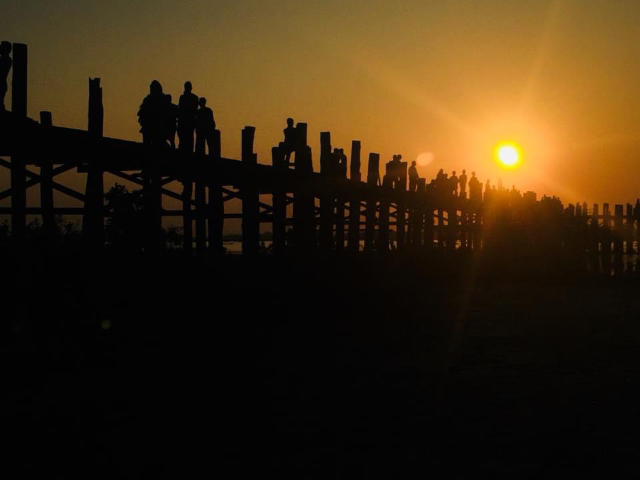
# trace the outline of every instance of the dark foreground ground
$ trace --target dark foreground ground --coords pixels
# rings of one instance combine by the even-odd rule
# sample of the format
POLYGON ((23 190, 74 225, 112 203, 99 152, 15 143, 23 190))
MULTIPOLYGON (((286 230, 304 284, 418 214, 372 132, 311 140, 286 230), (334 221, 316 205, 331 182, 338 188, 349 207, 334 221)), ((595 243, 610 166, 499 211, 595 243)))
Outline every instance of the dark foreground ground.
POLYGON ((638 465, 638 411, 640 387, 640 283, 633 279, 604 279, 551 270, 530 275, 504 265, 488 268, 478 261, 373 259, 275 263, 270 259, 248 264, 237 258, 214 264, 186 267, 176 260, 155 261, 106 259, 98 265, 73 257, 43 262, 36 258, 20 261, 7 257, 1 286, 3 398, 1 416, 5 463, 19 466, 18 479, 46 472, 46 477, 121 478, 247 478, 456 478, 479 474, 503 474, 515 477, 567 476, 571 473, 606 475, 636 472, 638 465))

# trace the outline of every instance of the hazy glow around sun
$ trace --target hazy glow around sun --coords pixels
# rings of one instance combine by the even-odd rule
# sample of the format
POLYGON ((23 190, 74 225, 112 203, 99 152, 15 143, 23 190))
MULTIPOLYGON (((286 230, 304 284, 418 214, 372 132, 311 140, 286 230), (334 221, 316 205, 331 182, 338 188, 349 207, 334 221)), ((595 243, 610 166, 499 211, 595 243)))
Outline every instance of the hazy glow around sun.
POLYGON ((505 168, 509 168, 511 169, 517 167, 521 161, 521 153, 520 149, 516 144, 512 143, 500 143, 496 148, 496 158, 499 164, 505 168))

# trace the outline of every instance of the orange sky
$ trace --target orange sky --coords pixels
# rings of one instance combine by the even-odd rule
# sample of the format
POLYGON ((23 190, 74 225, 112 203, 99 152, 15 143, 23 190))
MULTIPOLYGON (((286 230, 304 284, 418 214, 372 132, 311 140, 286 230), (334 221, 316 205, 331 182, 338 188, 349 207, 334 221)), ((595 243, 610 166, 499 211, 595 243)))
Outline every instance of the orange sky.
POLYGON ((636 0, 532 0, 324 1, 146 1, 0 0, 3 39, 30 45, 29 115, 36 118, 40 110, 52 110, 55 124, 86 129, 87 77, 101 77, 104 91, 105 135, 139 140, 136 111, 152 80, 157 78, 176 100, 186 79, 193 81, 195 94, 207 97, 222 133, 224 156, 239 158, 240 131, 244 125, 256 125, 256 149, 260 163, 270 163, 270 148, 280 141, 287 116, 307 122, 316 166, 319 158, 319 131, 331 130, 333 145, 350 151, 351 139, 362 140, 364 162, 369 152, 379 152, 385 161, 398 152, 409 162, 423 152, 432 152, 435 161, 420 169, 422 176, 433 177, 438 169, 477 171, 481 180, 501 176, 505 185, 561 196, 565 203, 585 200, 589 202, 632 202, 640 195, 640 99, 635 90, 640 86, 640 3, 636 0), (522 166, 512 171, 501 170, 492 159, 493 146, 504 139, 519 142, 525 155, 522 166))

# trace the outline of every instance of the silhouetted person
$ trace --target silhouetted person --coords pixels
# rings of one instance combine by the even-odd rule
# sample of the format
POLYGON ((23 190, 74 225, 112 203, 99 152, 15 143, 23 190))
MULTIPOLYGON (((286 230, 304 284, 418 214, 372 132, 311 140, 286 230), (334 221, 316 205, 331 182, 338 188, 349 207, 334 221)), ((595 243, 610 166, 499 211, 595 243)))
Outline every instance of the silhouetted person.
POLYGON ((294 126, 294 120, 291 118, 287 118, 287 126, 284 130, 284 139, 285 157, 286 163, 290 162, 290 158, 292 153, 296 150, 297 146, 297 134, 296 130, 294 126))
POLYGON ((178 123, 177 130, 180 141, 179 149, 186 152, 192 153, 194 148, 194 132, 196 124, 196 117, 199 101, 198 97, 192 93, 192 84, 188 80, 184 85, 184 92, 179 99, 178 110, 178 123))
POLYGON ((165 122, 166 120, 165 131, 166 136, 172 148, 175 148, 175 139, 177 128, 178 105, 173 104, 172 100, 172 96, 169 94, 165 94, 165 122))
POLYGON ((476 200, 480 198, 482 193, 480 190, 480 183, 476 176, 476 172, 472 172, 471 175, 472 175, 470 181, 469 179, 470 199, 472 200, 476 200))
POLYGON ((453 196, 457 196, 458 182, 458 178, 455 171, 454 172, 453 170, 452 175, 449 179, 449 189, 453 196))
POLYGON ((459 182, 460 191, 459 196, 463 198, 466 198, 466 194, 467 180, 466 170, 462 170, 462 174, 460 175, 458 180, 459 182))
POLYGON ((196 153, 205 154, 205 142, 207 146, 209 155, 212 155, 214 134, 216 126, 212 110, 208 107, 206 107, 206 98, 203 97, 199 99, 200 107, 197 112, 196 117, 196 153))
POLYGON ((345 178, 347 177, 347 162, 348 162, 346 154, 344 153, 344 149, 340 148, 339 151, 339 157, 338 170, 340 177, 345 178))
POLYGON ((408 170, 409 184, 409 191, 413 192, 417 190, 417 184, 419 177, 420 179, 417 169, 416 165, 416 161, 413 161, 411 165, 408 170))
POLYGON ((12 43, 3 40, 0 44, 0 111, 5 111, 4 101, 8 88, 7 78, 12 66, 12 60, 10 56, 12 48, 12 43))
POLYGON ((139 122, 141 126, 141 132, 143 136, 143 143, 149 145, 166 145, 166 116, 167 102, 166 97, 163 93, 161 84, 155 79, 150 85, 150 93, 144 99, 138 111, 139 122))

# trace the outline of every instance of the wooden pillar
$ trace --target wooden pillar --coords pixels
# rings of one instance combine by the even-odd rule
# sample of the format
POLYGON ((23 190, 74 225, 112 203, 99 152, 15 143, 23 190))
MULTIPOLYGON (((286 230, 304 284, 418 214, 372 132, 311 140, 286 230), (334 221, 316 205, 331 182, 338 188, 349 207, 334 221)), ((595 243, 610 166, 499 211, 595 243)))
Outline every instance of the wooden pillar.
POLYGON ((286 191, 283 185, 285 175, 288 167, 282 143, 280 146, 272 148, 272 164, 277 177, 276 182, 274 186, 272 204, 273 208, 272 219, 273 217, 272 232, 273 251, 275 255, 282 255, 286 250, 286 191))
MULTIPOLYGON (((53 238, 55 231, 54 201, 53 198, 53 164, 52 159, 48 156, 39 159, 40 163, 40 202, 42 214, 42 223, 45 236, 49 241, 53 238)), ((52 116, 51 112, 43 111, 40 114, 40 122, 43 129, 50 129, 52 126, 52 116)))
POLYGON ((328 188, 334 182, 335 167, 332 156, 330 132, 320 132, 320 139, 321 149, 320 164, 321 168, 320 172, 323 176, 325 180, 324 186, 320 195, 320 223, 319 242, 320 250, 326 253, 332 250, 333 246, 333 233, 335 200, 332 192, 333 188, 328 188))
MULTIPOLYGON (((208 242, 209 250, 215 254, 219 254, 223 252, 224 207, 223 194, 219 179, 214 177, 209 180, 208 215, 208 242)), ((213 161, 219 164, 221 157, 221 137, 220 130, 215 130, 214 135, 213 147, 211 155, 213 161)))
POLYGON ((611 218, 609 207, 609 203, 603 203, 603 232, 602 251, 604 256, 611 254, 612 247, 611 242, 612 244, 611 218))
POLYGON ((411 243, 414 250, 418 250, 422 245, 422 233, 424 228, 425 200, 426 178, 419 178, 417 182, 413 211, 411 217, 411 237, 412 235, 411 243))
POLYGON ((624 237, 625 241, 625 251, 628 255, 633 253, 633 207, 631 204, 626 204, 625 227, 624 225, 625 231, 624 237))
MULTIPOLYGON (((14 244, 17 248, 21 248, 25 239, 26 229, 26 173, 25 158, 18 154, 11 157, 11 227, 14 244)), ((12 103, 12 112, 15 117, 22 118, 27 118, 27 71, 28 63, 27 46, 23 44, 13 44, 12 103)))
POLYGON ((623 222, 624 210, 624 206, 617 203, 614 207, 614 229, 613 234, 614 252, 617 256, 623 254, 624 230, 623 222))
POLYGON ((313 174, 312 155, 311 149, 307 143, 307 127, 306 123, 298 123, 296 127, 297 139, 297 148, 295 154, 295 160, 294 167, 299 180, 296 191, 293 192, 294 201, 293 210, 293 220, 294 224, 293 229, 294 243, 296 251, 307 253, 315 248, 315 198, 304 178, 313 174))
MULTIPOLYGON (((355 252, 359 251, 360 237, 360 216, 361 212, 360 203, 361 200, 357 193, 358 189, 352 187, 352 191, 349 202, 349 220, 348 243, 348 250, 355 252)), ((361 179, 360 167, 361 141, 354 140, 352 142, 350 172, 350 177, 351 181, 360 183, 361 179)))
POLYGON ((201 175, 197 175, 197 179, 195 182, 195 200, 196 204, 195 211, 196 252, 196 254, 200 259, 204 256, 206 249, 206 219, 207 215, 206 192, 206 185, 205 180, 201 178, 201 175))
POLYGON ((182 198, 183 226, 183 250, 186 257, 191 259, 193 248, 193 236, 192 213, 192 208, 191 204, 193 192, 193 184, 190 172, 186 172, 182 182, 183 186, 182 198))
POLYGON ((367 201, 365 223, 365 250, 373 250, 374 246, 374 239, 376 219, 376 211, 377 207, 375 187, 379 184, 379 163, 380 157, 378 153, 370 153, 368 165, 367 184, 367 201))
MULTIPOLYGON (((101 249, 104 243, 104 193, 103 172, 99 166, 90 166, 87 175, 85 191, 85 201, 83 219, 83 238, 86 246, 93 251, 97 251, 101 249)), ((88 129, 90 136, 94 138, 103 138, 103 113, 102 90, 100 86, 100 78, 89 79, 88 129)))
POLYGON ((245 167, 244 179, 242 187, 242 251, 243 255, 252 256, 257 255, 259 248, 259 192, 257 186, 257 180, 255 171, 252 167, 257 165, 257 156, 253 151, 255 132, 255 127, 247 126, 242 131, 241 143, 242 151, 241 156, 242 162, 245 167))
POLYGON ((406 222, 406 207, 405 198, 407 190, 407 162, 401 162, 398 171, 398 179, 395 188, 397 195, 396 212, 397 216, 396 221, 396 234, 397 248, 399 251, 403 249, 405 244, 406 222))
POLYGON ((387 173, 383 176, 382 189, 380 196, 379 216, 378 239, 377 248, 378 252, 389 252, 390 236, 390 197, 393 191, 393 178, 387 169, 387 173))

